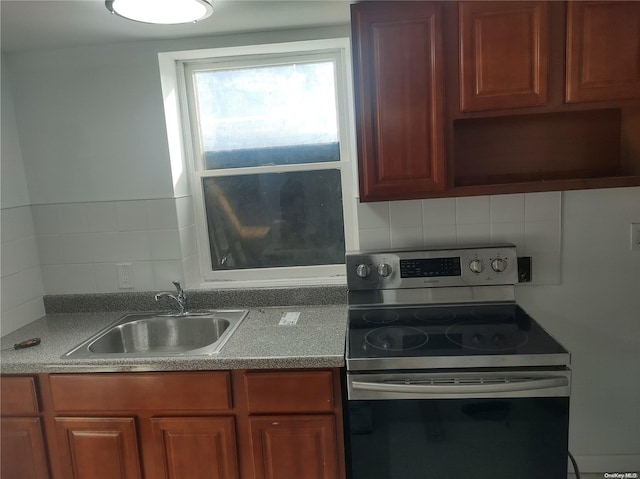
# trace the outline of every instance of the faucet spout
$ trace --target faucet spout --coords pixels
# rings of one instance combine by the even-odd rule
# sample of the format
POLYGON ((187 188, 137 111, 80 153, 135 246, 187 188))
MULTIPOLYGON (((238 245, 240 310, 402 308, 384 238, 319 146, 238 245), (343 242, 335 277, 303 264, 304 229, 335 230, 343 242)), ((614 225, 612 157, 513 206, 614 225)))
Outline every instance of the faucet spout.
POLYGON ((177 291, 177 295, 170 292, 160 292, 155 295, 155 301, 158 301, 162 298, 167 298, 175 302, 179 310, 178 313, 180 315, 187 315, 187 297, 179 281, 172 281, 177 291))

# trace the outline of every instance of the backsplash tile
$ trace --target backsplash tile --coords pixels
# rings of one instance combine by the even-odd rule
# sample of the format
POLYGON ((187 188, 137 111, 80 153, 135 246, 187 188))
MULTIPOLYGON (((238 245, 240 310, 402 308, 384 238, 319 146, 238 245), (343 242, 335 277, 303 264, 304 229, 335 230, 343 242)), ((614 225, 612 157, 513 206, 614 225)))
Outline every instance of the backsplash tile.
POLYGON ((147 200, 146 204, 148 219, 148 230, 161 230, 178 229, 178 222, 176 210, 176 201, 173 199, 162 199, 158 200, 147 200))
POLYGON ((391 247, 390 229, 380 228, 373 228, 369 229, 360 229, 359 233, 360 241, 360 249, 387 249, 391 247))
POLYGON ((59 205, 58 213, 59 231, 66 234, 77 233, 84 233, 88 232, 88 222, 87 218, 86 205, 82 203, 76 204, 63 204, 59 205))
POLYGON ((479 196, 475 197, 468 197, 456 198, 456 224, 488 224, 490 221, 490 202, 488 196, 479 196))
POLYGON ((33 219, 33 212, 30 205, 0 209, 0 229, 1 233, 0 258, 0 287, 2 326, 1 334, 7 334, 24 325, 44 315, 44 305, 43 300, 44 288, 37 241, 33 219))
POLYGON ((456 198, 445 198, 443 199, 438 199, 422 200, 423 222, 426 231, 426 226, 431 224, 440 225, 456 225, 456 198))
POLYGON ((424 222, 423 230, 424 246, 436 246, 457 244, 457 235, 455 223, 451 224, 441 224, 424 222))
POLYGON ((510 194, 508 195, 495 195, 490 197, 490 221, 492 224, 499 223, 505 223, 522 222, 524 219, 525 198, 524 194, 510 194))
POLYGON ((421 227, 419 228, 413 227, 411 228, 392 228, 390 231, 391 248, 408 248, 423 244, 423 231, 421 227))
POLYGON ((141 231, 148 230, 147 206, 147 202, 143 200, 136 201, 119 201, 116 203, 118 226, 119 231, 141 231))
POLYGON ((50 204, 52 205, 33 205, 31 208, 33 216, 33 222, 36 235, 52 235, 61 233, 60 224, 58 216, 60 205, 50 204))
POLYGON ((485 244, 490 243, 490 234, 491 229, 489 223, 476 223, 474 224, 457 224, 456 227, 457 244, 460 246, 470 245, 485 244))
POLYGON ((389 229, 390 225, 389 202, 378 202, 374 203, 358 203, 358 213, 359 229, 389 229))
POLYGON ((525 220, 528 222, 538 221, 559 220, 561 217, 561 192, 546 192, 544 193, 529 193, 525 194, 525 220))
POLYGON ((525 253, 526 250, 525 245, 525 223, 522 221, 516 221, 512 222, 503 222, 491 223, 491 244, 510 243, 515 244, 519 253, 525 253))
MULTIPOLYGON (((389 223, 392 230, 402 228, 422 228, 422 222, 416 222, 416 219, 421 219, 423 215, 422 208, 422 202, 414 200, 415 201, 405 201, 389 202, 389 223)), ((393 235, 392 237, 392 245, 393 243, 393 235)))
POLYGON ((32 216, 30 208, 26 207, 18 207, 14 208, 1 209, 1 219, 0 242, 5 243, 11 241, 16 240, 35 235, 32 216))
POLYGON ((89 232, 101 232, 118 231, 118 223, 116 206, 115 202, 102 202, 100 203, 87 203, 86 208, 88 228, 89 232))
MULTIPOLYGON (((193 210, 190 197, 162 199, 43 205, 34 206, 34 219, 32 229, 36 234, 34 238, 42 267, 44 290, 45 294, 102 293, 121 291, 118 286, 116 264, 121 263, 132 263, 133 271, 134 291, 150 291, 170 288, 172 279, 184 280, 186 264, 182 264, 183 259, 191 257, 195 254, 196 244, 193 210), (178 229, 178 224, 184 224, 184 228, 178 229)), ((190 261, 190 271, 195 270, 190 261)), ((191 284, 198 284, 196 279, 191 284)))

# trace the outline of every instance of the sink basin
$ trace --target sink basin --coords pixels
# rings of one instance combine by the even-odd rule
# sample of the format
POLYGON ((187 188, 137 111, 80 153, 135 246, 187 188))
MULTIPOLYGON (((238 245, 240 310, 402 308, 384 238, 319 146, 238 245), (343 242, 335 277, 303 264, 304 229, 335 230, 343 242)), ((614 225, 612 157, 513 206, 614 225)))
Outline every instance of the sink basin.
POLYGON ((182 315, 173 315, 169 313, 138 313, 126 315, 66 353, 62 358, 125 357, 140 357, 209 355, 217 353, 246 316, 247 310, 219 310, 182 315))

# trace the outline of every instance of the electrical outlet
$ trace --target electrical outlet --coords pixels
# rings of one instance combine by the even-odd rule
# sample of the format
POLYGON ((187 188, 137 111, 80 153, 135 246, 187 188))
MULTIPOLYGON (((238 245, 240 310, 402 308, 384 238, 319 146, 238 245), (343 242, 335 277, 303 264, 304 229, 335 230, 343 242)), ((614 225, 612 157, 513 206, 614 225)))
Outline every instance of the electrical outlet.
POLYGON ((640 223, 631 223, 630 232, 630 250, 635 251, 640 251, 640 223))
POLYGON ((117 269, 118 287, 121 289, 133 289, 134 285, 132 267, 132 263, 122 263, 116 265, 117 269))

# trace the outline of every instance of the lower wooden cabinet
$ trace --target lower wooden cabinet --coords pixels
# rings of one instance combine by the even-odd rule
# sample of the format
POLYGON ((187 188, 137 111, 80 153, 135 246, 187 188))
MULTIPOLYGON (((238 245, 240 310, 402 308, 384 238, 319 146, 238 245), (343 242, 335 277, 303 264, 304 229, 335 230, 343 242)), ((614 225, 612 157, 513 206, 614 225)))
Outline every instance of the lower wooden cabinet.
POLYGON ((3 376, 1 477, 12 479, 341 479, 345 478, 340 390, 340 373, 338 369, 318 370, 176 372, 146 373, 41 374, 34 378, 3 376), (5 386, 15 388, 5 396, 5 386))
POLYGON ((160 467, 164 479, 239 479, 239 473, 236 446, 235 421, 233 417, 182 417, 180 418, 155 418, 151 419, 153 430, 153 446, 156 462, 160 467))
POLYGON ((142 479, 135 421, 133 417, 119 418, 65 418, 55 419, 60 455, 60 462, 64 477, 71 479, 142 479))
POLYGON ((45 479, 49 478, 45 449, 40 418, 4 418, 1 420, 0 477, 10 479, 45 479))
POLYGON ((0 424, 0 477, 14 479, 49 479, 49 471, 42 425, 41 406, 38 397, 38 382, 35 377, 23 376, 5 376, 0 378, 0 410, 2 417, 0 424))
POLYGON ((250 419, 255 479, 284 479, 293 478, 316 479, 334 479, 338 477, 338 449, 336 438, 335 416, 331 415, 321 415, 319 416, 270 416, 250 419))

